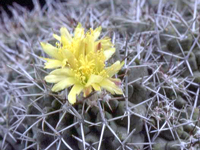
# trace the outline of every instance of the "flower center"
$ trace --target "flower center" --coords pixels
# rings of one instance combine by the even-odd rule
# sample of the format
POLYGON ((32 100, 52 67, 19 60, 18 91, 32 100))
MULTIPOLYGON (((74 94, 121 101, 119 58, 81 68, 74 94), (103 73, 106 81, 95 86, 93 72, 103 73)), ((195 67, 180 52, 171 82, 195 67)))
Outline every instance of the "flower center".
POLYGON ((87 54, 86 56, 81 55, 79 58, 79 61, 78 59, 76 66, 77 64, 77 69, 74 70, 76 79, 81 83, 84 85, 85 84, 86 84, 91 74, 94 74, 94 70, 95 66, 94 60, 90 59, 87 54))
POLYGON ((86 58, 82 57, 81 56, 79 63, 80 61, 80 65, 79 70, 88 80, 88 78, 92 73, 94 73, 94 66, 95 68, 94 60, 89 60, 88 56, 84 57, 86 58))
POLYGON ((85 85, 89 79, 92 74, 95 75, 99 75, 105 77, 109 77, 104 69, 105 66, 104 61, 105 58, 103 52, 97 51, 95 52, 91 52, 86 55, 83 55, 79 56, 78 61, 77 59, 76 66, 77 66, 75 70, 74 69, 75 77, 81 84, 85 85))

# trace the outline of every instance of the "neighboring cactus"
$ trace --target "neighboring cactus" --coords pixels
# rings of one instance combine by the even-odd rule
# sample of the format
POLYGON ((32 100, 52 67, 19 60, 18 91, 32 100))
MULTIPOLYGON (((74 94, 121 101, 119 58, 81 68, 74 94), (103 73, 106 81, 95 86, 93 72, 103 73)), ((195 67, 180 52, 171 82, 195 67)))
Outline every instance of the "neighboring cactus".
MULTIPOLYGON (((0 92, 0 150, 34 150, 38 149, 53 150, 64 150, 68 149, 75 150, 89 149, 93 150, 118 149, 151 149, 160 150, 199 149, 200 128, 199 91, 200 76, 199 43, 197 13, 200 9, 198 1, 164 1, 155 0, 143 1, 97 0, 57 2, 47 0, 45 5, 42 9, 38 1, 34 1, 34 9, 30 12, 15 3, 10 9, 13 16, 10 18, 3 10, 0 19, 0 92), (50 78, 49 70, 44 69, 43 57, 47 58, 40 44, 42 40, 44 50, 48 54, 47 42, 53 45, 57 42, 52 35, 58 40, 60 27, 66 37, 67 34, 65 27, 69 30, 69 34, 73 33, 79 21, 86 30, 102 26, 102 32, 100 40, 107 36, 111 38, 111 42, 104 43, 108 48, 113 44, 116 50, 110 49, 109 59, 103 59, 104 67, 111 66, 114 62, 118 62, 114 69, 114 78, 110 74, 109 79, 117 78, 121 79, 121 87, 117 86, 118 94, 124 95, 114 95, 113 89, 101 86, 104 90, 77 95, 76 99, 69 99, 70 88, 52 88, 50 78)), ((62 60, 59 67, 63 69, 68 62, 62 60)), ((45 68, 53 68, 48 60, 45 68)), ((97 51, 103 45, 97 45, 97 51)), ((98 33, 100 28, 96 28, 98 33)), ((94 56, 98 58, 99 54, 94 56)))

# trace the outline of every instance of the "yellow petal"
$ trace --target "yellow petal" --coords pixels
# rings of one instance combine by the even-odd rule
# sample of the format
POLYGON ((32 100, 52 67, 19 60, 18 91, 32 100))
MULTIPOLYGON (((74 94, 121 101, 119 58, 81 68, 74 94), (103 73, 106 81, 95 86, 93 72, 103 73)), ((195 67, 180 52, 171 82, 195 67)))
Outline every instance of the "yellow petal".
POLYGON ((115 83, 114 83, 108 79, 104 79, 100 84, 100 86, 108 91, 113 94, 116 94, 114 93, 119 94, 121 94, 119 95, 123 94, 122 89, 115 85, 115 83))
POLYGON ((62 68, 66 67, 66 66, 68 63, 68 59, 63 59, 62 62, 62 68))
POLYGON ((79 84, 75 84, 72 88, 69 94, 68 95, 68 99, 71 104, 74 104, 76 101, 76 95, 79 95, 82 90, 83 90, 83 86, 79 84))
POLYGON ((98 45, 98 43, 101 43, 101 47, 105 50, 111 48, 113 45, 111 42, 109 37, 104 37, 103 39, 96 41, 96 45, 98 45))
POLYGON ((93 31, 94 41, 96 41, 100 35, 102 29, 103 28, 99 27, 97 28, 93 31))
POLYGON ((59 75, 46 75, 48 76, 44 76, 46 77, 44 78, 46 82, 51 83, 56 83, 67 78, 67 76, 59 75))
POLYGON ((77 39, 76 42, 76 44, 74 44, 74 51, 75 53, 74 54, 77 59, 80 57, 78 56, 85 55, 85 50, 86 44, 84 40, 77 39))
POLYGON ((67 29, 68 28, 63 27, 60 29, 61 35, 61 36, 65 36, 68 41, 71 42, 72 40, 72 38, 67 29))
POLYGON ((121 84, 121 80, 117 78, 109 78, 109 80, 113 82, 116 86, 120 86, 121 84))
POLYGON ((53 37, 60 42, 61 41, 61 37, 56 34, 53 34, 53 37))
POLYGON ((121 69, 124 64, 124 63, 123 61, 120 65, 120 61, 116 61, 112 66, 105 68, 106 71, 109 76, 110 77, 111 77, 121 69))
POLYGON ((85 38, 86 48, 85 50, 87 51, 85 51, 86 55, 89 53, 94 51, 95 49, 95 43, 94 38, 88 31, 85 38))
POLYGON ((58 83, 53 86, 52 91, 57 92, 62 90, 76 83, 76 80, 72 77, 68 77, 70 78, 67 78, 58 82, 58 83))
POLYGON ((61 35, 61 42, 63 45, 64 46, 69 45, 70 42, 71 44, 72 38, 68 31, 65 27, 63 27, 60 29, 61 35))
POLYGON ((87 97, 92 91, 92 90, 91 86, 88 87, 83 89, 84 95, 84 97, 87 97))
POLYGON ((40 43, 42 47, 46 54, 48 54, 50 57, 55 58, 59 60, 63 57, 61 56, 60 56, 58 52, 58 48, 55 47, 48 43, 44 43, 42 42, 40 43))
POLYGON ((69 76, 73 76, 74 75, 71 69, 69 68, 63 68, 61 69, 57 69, 51 72, 50 71, 50 75, 58 75, 69 76))
POLYGON ((74 39, 79 39, 77 38, 83 39, 85 35, 84 33, 84 29, 80 23, 79 23, 76 28, 75 31, 74 35, 74 39))
POLYGON ((110 48, 106 50, 104 50, 104 54, 106 58, 107 61, 115 52, 115 48, 110 48))
POLYGON ((68 64, 69 62, 70 67, 74 69, 76 66, 76 62, 75 64, 76 59, 73 53, 70 51, 66 49, 64 49, 63 52, 64 56, 67 60, 68 64))
POLYGON ((92 88, 93 87, 95 91, 101 91, 101 87, 97 84, 92 84, 92 88))
POLYGON ((62 62, 59 60, 52 59, 44 58, 42 59, 44 59, 48 62, 45 63, 45 67, 43 68, 50 69, 57 68, 62 66, 62 62))
POLYGON ((73 76, 73 75, 72 71, 68 68, 65 68, 61 69, 57 69, 49 73, 51 74, 48 75, 44 78, 46 82, 52 83, 56 83, 60 81, 64 80, 72 76, 73 76))
POLYGON ((94 75, 92 74, 86 84, 85 87, 87 87, 95 83, 100 83, 104 78, 103 77, 98 75, 94 75))

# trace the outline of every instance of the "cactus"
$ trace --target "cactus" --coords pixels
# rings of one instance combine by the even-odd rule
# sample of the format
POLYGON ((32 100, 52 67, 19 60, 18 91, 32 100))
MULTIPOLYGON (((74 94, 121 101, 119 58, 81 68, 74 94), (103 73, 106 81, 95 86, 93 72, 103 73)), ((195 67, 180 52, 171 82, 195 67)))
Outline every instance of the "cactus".
POLYGON ((34 150, 38 149, 53 150, 79 150, 86 149, 90 150, 121 149, 156 149, 160 150, 198 149, 200 133, 199 112, 199 84, 200 80, 199 39, 199 31, 197 13, 200 9, 200 4, 198 0, 180 1, 153 0, 143 1, 120 0, 68 1, 56 2, 52 0, 46 1, 46 5, 42 8, 37 0, 34 2, 34 9, 30 11, 15 3, 9 8, 12 14, 11 18, 2 10, 0 18, 0 93, 0 150, 34 150), (101 26, 102 30, 101 39, 108 35, 116 49, 115 54, 105 63, 108 67, 118 60, 125 63, 119 72, 114 75, 122 81, 121 88, 123 95, 114 95, 105 90, 97 91, 85 96, 81 93, 72 104, 68 99, 70 88, 63 89, 57 92, 51 90, 53 85, 47 82, 46 78, 51 70, 44 68, 44 60, 40 57, 47 57, 42 48, 40 42, 55 44, 56 40, 51 35, 58 34, 61 27, 66 27, 71 35, 79 22, 87 30, 101 26))

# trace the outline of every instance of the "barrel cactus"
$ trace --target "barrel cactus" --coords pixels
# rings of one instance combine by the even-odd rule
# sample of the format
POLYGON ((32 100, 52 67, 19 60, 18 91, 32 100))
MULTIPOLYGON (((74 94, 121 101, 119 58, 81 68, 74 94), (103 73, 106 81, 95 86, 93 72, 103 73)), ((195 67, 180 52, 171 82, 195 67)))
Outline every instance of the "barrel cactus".
POLYGON ((105 150, 109 149, 128 150, 150 149, 159 150, 199 149, 200 126, 199 119, 199 96, 200 70, 199 33, 198 12, 200 8, 198 0, 180 1, 138 0, 134 1, 128 0, 122 1, 118 0, 70 1, 47 1, 43 8, 37 0, 35 0, 33 10, 29 11, 16 3, 9 7, 12 17, 8 16, 3 9, 0 18, 1 25, 0 30, 0 86, 0 150, 34 150, 38 149, 51 150, 84 150, 105 150))

